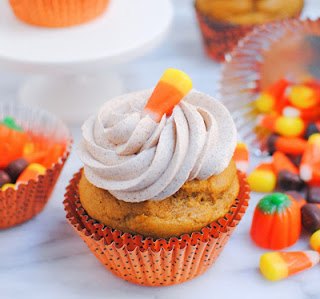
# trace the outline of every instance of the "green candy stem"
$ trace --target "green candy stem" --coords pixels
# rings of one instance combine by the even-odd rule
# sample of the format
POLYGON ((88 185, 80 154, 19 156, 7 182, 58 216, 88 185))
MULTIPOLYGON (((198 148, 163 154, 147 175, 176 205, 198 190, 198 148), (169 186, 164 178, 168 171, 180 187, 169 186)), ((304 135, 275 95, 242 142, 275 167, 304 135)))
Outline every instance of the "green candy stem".
POLYGON ((280 193, 274 193, 272 194, 267 196, 261 199, 257 206, 260 211, 264 214, 270 214, 268 215, 278 214, 282 213, 291 206, 291 200, 286 194, 280 193))
POLYGON ((23 132, 23 128, 16 124, 15 120, 13 119, 15 118, 9 117, 5 117, 2 122, 1 120, 0 123, 1 124, 11 129, 16 131, 23 132))

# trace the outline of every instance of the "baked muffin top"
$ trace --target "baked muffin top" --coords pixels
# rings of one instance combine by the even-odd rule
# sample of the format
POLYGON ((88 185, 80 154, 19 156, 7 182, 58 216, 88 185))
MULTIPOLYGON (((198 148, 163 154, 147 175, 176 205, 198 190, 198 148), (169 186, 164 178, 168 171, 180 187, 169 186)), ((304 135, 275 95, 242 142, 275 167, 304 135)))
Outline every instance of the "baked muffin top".
POLYGON ((244 25, 249 24, 262 24, 296 16, 301 12, 304 4, 304 0, 232 0, 196 0, 196 6, 199 11, 217 20, 231 23, 244 25))

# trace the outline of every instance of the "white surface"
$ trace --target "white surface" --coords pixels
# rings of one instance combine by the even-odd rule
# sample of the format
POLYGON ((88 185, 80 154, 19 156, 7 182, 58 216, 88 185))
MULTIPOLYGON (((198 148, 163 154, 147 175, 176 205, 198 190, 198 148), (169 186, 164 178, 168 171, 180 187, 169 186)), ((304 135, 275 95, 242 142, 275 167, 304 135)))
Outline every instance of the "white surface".
MULTIPOLYGON (((70 225, 66 222, 62 204, 65 187, 73 175, 82 165, 76 155, 75 147, 62 173, 52 197, 44 211, 40 215, 24 225, 6 230, 0 231, 0 298, 18 299, 25 298, 96 298, 155 298, 159 299, 176 298, 223 298, 302 299, 307 298, 320 299, 320 265, 314 268, 285 280, 273 283, 265 280, 259 273, 258 268, 259 258, 264 251, 253 245, 248 234, 255 205, 262 195, 252 194, 251 202, 246 214, 214 266, 200 277, 186 283, 170 287, 156 288, 141 287, 125 282, 109 273, 91 253, 70 225)), ((192 0, 175 0, 176 12, 173 29, 169 37, 160 48, 136 61, 118 69, 115 73, 121 77, 125 84, 125 91, 130 91, 148 88, 154 86, 164 70, 169 67, 181 68, 190 75, 196 88, 210 94, 214 94, 219 68, 217 64, 208 59, 204 55, 192 5, 192 0)), ((0 99, 17 100, 17 87, 26 78, 20 74, 0 70, 0 99)), ((301 241, 289 250, 308 250, 309 234, 303 234, 301 241)), ((313 0, 314 6, 307 8, 307 13, 320 14, 320 2, 313 0)), ((74 127, 75 145, 80 140, 80 127, 74 127)), ((250 162, 251 168, 259 161, 255 160, 250 162)))

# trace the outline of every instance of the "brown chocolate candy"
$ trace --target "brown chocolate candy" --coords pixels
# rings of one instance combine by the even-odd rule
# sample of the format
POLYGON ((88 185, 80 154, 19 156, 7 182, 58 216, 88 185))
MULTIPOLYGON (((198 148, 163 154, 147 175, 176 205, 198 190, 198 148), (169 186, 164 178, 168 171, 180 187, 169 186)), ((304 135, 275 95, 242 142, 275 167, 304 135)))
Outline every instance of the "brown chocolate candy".
POLYGON ((308 189, 307 194, 307 201, 310 203, 315 203, 320 204, 320 187, 312 186, 311 185, 308 189))
POLYGON ((11 179, 13 183, 15 183, 17 179, 23 171, 28 165, 28 164, 27 160, 23 158, 19 158, 10 162, 5 170, 7 172, 11 179))
POLYGON ((272 134, 270 135, 269 135, 267 139, 266 145, 268 152, 272 155, 276 150, 277 152, 276 145, 277 137, 280 136, 276 134, 272 134))
POLYGON ((300 177, 299 175, 295 174, 292 173, 286 170, 282 170, 278 173, 277 178, 277 182, 279 189, 280 189, 284 191, 291 190, 301 190, 304 186, 304 182, 300 177))
POLYGON ((11 179, 9 175, 3 170, 0 170, 0 188, 4 185, 10 183, 11 183, 11 179))
POLYGON ((311 233, 313 233, 318 230, 320 229, 320 205, 316 204, 309 204, 311 203, 304 205, 301 209, 301 216, 302 224, 305 229, 311 233))

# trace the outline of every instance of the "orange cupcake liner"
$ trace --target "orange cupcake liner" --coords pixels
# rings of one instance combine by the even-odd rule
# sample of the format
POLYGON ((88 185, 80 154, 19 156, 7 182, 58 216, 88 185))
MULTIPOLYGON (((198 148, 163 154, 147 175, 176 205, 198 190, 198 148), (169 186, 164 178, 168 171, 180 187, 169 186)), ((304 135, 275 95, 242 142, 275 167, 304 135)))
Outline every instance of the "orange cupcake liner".
POLYGON ((103 265, 116 276, 132 283, 148 286, 165 286, 182 283, 198 276, 207 270, 216 261, 235 228, 240 221, 248 206, 250 189, 246 180, 245 174, 238 172, 240 187, 238 196, 230 210, 224 217, 204 228, 199 232, 195 232, 190 235, 186 234, 179 238, 161 239, 144 238, 140 235, 134 235, 109 228, 89 217, 82 207, 79 198, 78 184, 81 177, 81 170, 72 179, 65 195, 64 203, 68 221, 103 265))
POLYGON ((44 27, 64 27, 81 24, 92 20, 96 18, 104 12, 110 0, 8 0, 16 17, 27 24, 44 27))

